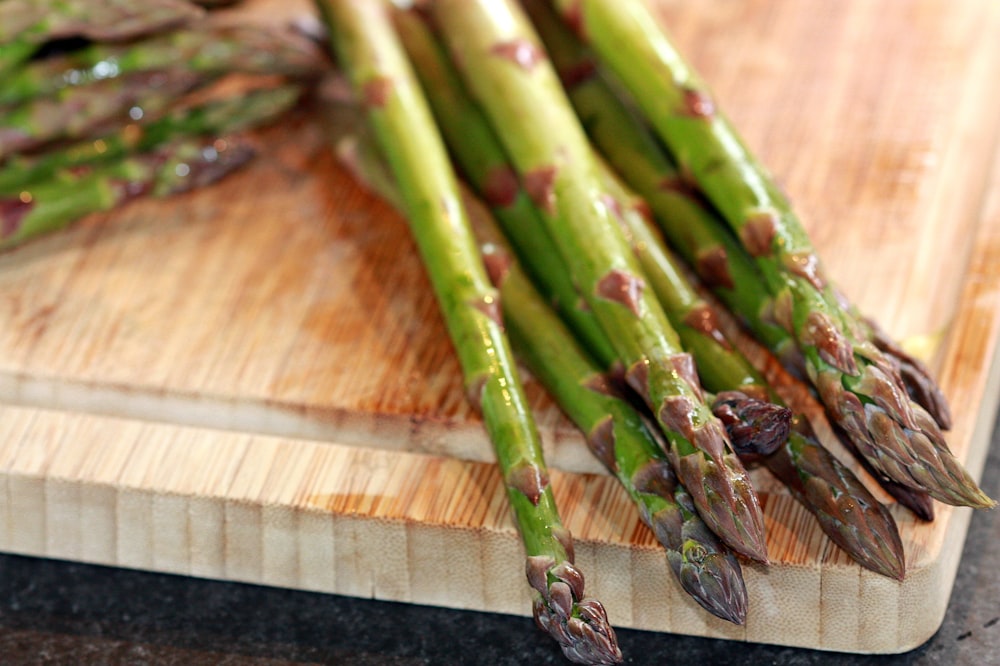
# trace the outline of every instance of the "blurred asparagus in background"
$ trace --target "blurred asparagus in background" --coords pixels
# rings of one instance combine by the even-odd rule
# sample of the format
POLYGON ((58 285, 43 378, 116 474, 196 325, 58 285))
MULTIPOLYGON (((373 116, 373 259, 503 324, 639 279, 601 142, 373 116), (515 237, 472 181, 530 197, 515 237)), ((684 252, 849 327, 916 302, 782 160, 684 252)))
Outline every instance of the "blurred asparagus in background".
POLYGON ((272 122, 295 106, 304 93, 328 68, 322 49, 289 29, 215 22, 202 8, 180 0, 134 3, 105 0, 38 1, 4 0, 0 5, 0 62, 9 64, 0 82, 0 196, 4 226, 0 248, 10 248, 43 233, 61 228, 92 211, 106 210, 143 194, 162 196, 206 185, 244 165, 255 152, 243 137, 248 131, 272 122), (167 173, 174 158, 186 176, 167 173), (217 138, 224 150, 211 148, 217 138))
POLYGON ((182 138, 154 150, 86 167, 61 170, 15 195, 0 195, 0 250, 12 247, 34 237, 60 229, 90 213, 109 210, 127 201, 142 196, 165 197, 211 184, 243 165, 255 155, 252 147, 235 139, 219 139, 203 140, 182 138))

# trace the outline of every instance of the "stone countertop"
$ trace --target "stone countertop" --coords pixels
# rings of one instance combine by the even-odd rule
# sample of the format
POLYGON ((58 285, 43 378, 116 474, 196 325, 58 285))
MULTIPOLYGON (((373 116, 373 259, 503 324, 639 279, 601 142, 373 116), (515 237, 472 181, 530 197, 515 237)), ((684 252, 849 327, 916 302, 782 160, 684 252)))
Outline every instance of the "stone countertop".
MULTIPOLYGON (((5 555, 0 555, 0 664, 268 664, 344 664, 408 666, 422 664, 565 664, 556 646, 525 618, 425 607, 195 579, 5 555)), ((909 653, 891 656, 851 655, 624 630, 618 632, 628 665, 677 663, 814 665, 911 664, 983 665, 1000 664, 1000 510, 974 513, 950 604, 942 627, 928 643, 909 653)), ((991 497, 1000 497, 1000 426, 995 426, 982 484, 991 497)))

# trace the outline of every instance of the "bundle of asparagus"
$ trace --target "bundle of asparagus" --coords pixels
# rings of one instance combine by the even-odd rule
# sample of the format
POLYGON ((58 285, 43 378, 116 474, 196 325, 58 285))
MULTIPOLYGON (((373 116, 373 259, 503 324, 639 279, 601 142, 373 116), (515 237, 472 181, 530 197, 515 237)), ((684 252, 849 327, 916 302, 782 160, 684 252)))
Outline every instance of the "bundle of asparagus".
POLYGON ((0 249, 11 247, 42 233, 65 226, 91 212, 107 210, 140 195, 164 196, 212 183, 247 162, 256 151, 242 134, 245 130, 271 122, 296 104, 306 85, 324 69, 321 50, 290 32, 218 23, 199 6, 182 0, 135 3, 95 0, 54 3, 6 0, 0 8, 0 249))
MULTIPOLYGON (((666 54, 667 65, 681 67, 654 20, 632 4, 556 2, 568 24, 539 1, 440 0, 393 13, 395 31, 386 26, 384 2, 328 0, 322 3, 339 59, 376 130, 377 148, 362 140, 346 153, 357 176, 408 215, 466 373, 478 368, 469 355, 493 352, 497 341, 472 337, 451 320, 462 305, 483 311, 481 295, 462 296, 477 263, 485 266, 496 290, 489 295, 492 322, 502 321, 516 353, 581 431, 595 456, 616 476, 662 544, 683 588, 709 611, 738 623, 744 619, 747 602, 735 554, 766 560, 759 506, 739 458, 766 466, 813 515, 825 533, 863 566, 895 579, 905 576, 904 554, 894 518, 854 473, 819 442, 805 416, 782 408, 779 396, 718 325, 719 303, 706 301, 692 269, 764 346, 811 383, 846 436, 887 489, 926 519, 931 517, 929 498, 972 506, 992 505, 949 453, 939 430, 950 422, 945 401, 927 371, 871 322, 860 317, 821 274, 816 257, 783 199, 718 115, 692 75, 648 70, 611 53, 614 43, 632 42, 634 59, 666 54), (648 104, 638 115, 604 77, 603 67, 620 75, 631 93, 648 104), (455 166, 482 200, 456 198, 453 182, 455 166), (432 213, 446 217, 450 246, 432 238, 441 223, 432 213), (440 265, 457 257, 466 263, 460 279, 440 265), (677 101, 664 120, 652 94, 677 101), (682 267, 658 233, 662 230, 689 265, 682 267), (645 113, 653 128, 666 127, 655 140, 643 124, 645 113), (456 166, 440 157, 442 136, 456 166), (549 60, 550 54, 569 93, 568 99, 549 60), (582 35, 592 42, 596 56, 578 40, 582 35)), ((526 518, 522 489, 510 473, 509 449, 523 439, 495 428, 478 387, 472 397, 481 407, 510 490, 514 514, 531 559, 537 525, 526 518)), ((553 629, 552 591, 529 566, 539 623, 563 642, 566 655, 581 662, 617 658, 617 650, 566 649, 565 632, 553 629)), ((548 529, 560 527, 553 506, 548 529)), ((520 387, 511 369, 508 386, 520 387)))

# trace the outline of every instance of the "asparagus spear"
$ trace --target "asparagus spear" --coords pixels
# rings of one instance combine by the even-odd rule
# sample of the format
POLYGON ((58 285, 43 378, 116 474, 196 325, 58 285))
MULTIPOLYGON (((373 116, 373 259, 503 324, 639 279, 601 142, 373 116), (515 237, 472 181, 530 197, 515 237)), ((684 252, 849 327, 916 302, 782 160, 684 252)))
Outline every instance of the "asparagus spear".
POLYGON ((486 202, 518 255, 523 258, 542 257, 542 261, 526 261, 524 265, 534 279, 546 284, 546 292, 555 306, 600 365, 617 376, 623 372, 615 352, 591 310, 581 300, 552 239, 544 230, 539 212, 520 184, 500 142, 477 103, 470 97, 458 74, 423 17, 413 11, 398 11, 393 15, 397 30, 410 58, 447 145, 468 182, 479 197, 486 202))
POLYGON ((15 195, 0 195, 0 250, 10 248, 34 237, 65 227, 89 213, 110 210, 129 200, 146 194, 161 197, 204 186, 219 179, 246 163, 254 153, 249 145, 235 139, 207 141, 203 140, 181 139, 161 147, 158 151, 134 156, 89 168, 76 168, 63 170, 15 195))
MULTIPOLYGON (((576 76, 577 85, 587 85, 587 95, 571 93, 591 134, 612 163, 652 206, 669 237, 728 306, 748 320, 757 337, 788 363, 803 365, 834 421, 848 433, 854 446, 877 472, 904 486, 928 492, 945 503, 983 507, 993 505, 951 454, 938 427, 926 411, 908 399, 890 361, 869 342, 858 342, 853 333, 848 356, 858 369, 856 377, 844 373, 834 365, 822 339, 850 317, 838 309, 836 321, 821 313, 830 311, 825 295, 813 289, 810 302, 816 301, 818 316, 789 313, 801 306, 789 300, 809 280, 797 275, 777 293, 772 289, 778 261, 771 255, 761 255, 756 264, 714 220, 712 215, 691 198, 673 166, 652 139, 637 128, 634 120, 599 79, 576 76), (794 353, 793 333, 798 335, 799 356, 794 353), (803 344, 802 335, 814 336, 813 344, 803 344)), ((728 131, 726 122, 713 114, 694 123, 728 131)), ((582 72, 585 58, 563 60, 563 72, 582 72)), ((596 7, 593 20, 614 22, 619 19, 605 14, 603 7, 585 2, 584 8, 596 7)), ((550 52, 559 53, 564 40, 549 39, 550 52)), ((686 127, 693 119, 677 117, 677 122, 686 127)))
POLYGON ((59 170, 70 170, 89 164, 116 159, 126 154, 146 152, 181 136, 206 135, 219 136, 266 123, 288 110, 299 98, 301 91, 299 86, 290 84, 253 90, 242 96, 211 101, 195 107, 175 109, 166 115, 147 124, 130 124, 99 138, 33 155, 15 155, 0 167, 0 193, 18 192, 32 182, 47 179, 59 170))
POLYGON ((203 10, 184 0, 146 0, 139 2, 128 0, 6 0, 0 4, 0 75, 6 75, 27 59, 45 42, 68 37, 82 37, 99 41, 124 40, 176 26, 203 16, 203 10))
POLYGON ((536 429, 528 409, 501 322, 497 294, 485 274, 446 153, 418 85, 394 33, 384 4, 367 0, 327 0, 318 3, 340 63, 365 105, 374 133, 390 165, 416 241, 424 261, 462 367, 470 400, 481 412, 493 444, 527 556, 527 579, 537 593, 533 606, 536 622, 559 642, 565 655, 576 662, 615 663, 622 658, 602 604, 584 597, 584 577, 572 563, 572 539, 562 524, 554 501, 536 429))
POLYGON ((61 90, 136 73, 178 68, 210 75, 238 72, 258 74, 276 74, 300 77, 316 74, 320 70, 321 59, 311 43, 288 32, 264 29, 257 26, 219 26, 201 24, 188 28, 150 37, 135 43, 118 44, 97 43, 81 49, 26 64, 8 77, 0 89, 0 105, 10 105, 52 95, 61 90))
POLYGON ((173 103, 178 96, 198 85, 203 80, 197 73, 183 70, 172 70, 167 72, 139 73, 119 79, 100 81, 90 86, 65 90, 54 96, 35 99, 7 110, 0 110, 0 161, 14 153, 37 148, 55 139, 72 139, 88 136, 113 123, 119 123, 128 118, 135 120, 156 115, 173 103))
POLYGON ((610 214, 589 145, 526 19, 511 2, 440 0, 432 5, 433 13, 473 93, 483 105, 558 249, 577 287, 626 366, 626 381, 645 400, 669 439, 671 461, 703 518, 728 545, 752 558, 766 560, 762 513, 747 473, 732 450, 723 427, 705 404, 691 357, 683 351, 657 300, 646 290, 641 271, 610 214))
MULTIPOLYGON (((747 600, 739 562, 707 527, 694 510, 690 497, 678 482, 668 460, 640 416, 625 399, 615 393, 613 385, 536 290, 482 202, 467 195, 465 199, 473 228, 492 282, 499 290, 504 320, 515 351, 584 434, 591 451, 620 482, 638 508, 643 522, 650 527, 667 552, 667 560, 681 585, 700 605, 719 617, 741 625, 745 620, 747 600)), ((347 140, 337 145, 343 161, 359 181, 398 207, 398 191, 375 151, 363 141, 347 140)), ((399 25, 408 21, 404 16, 399 25)))
MULTIPOLYGON (((641 0, 611 1, 602 0, 558 0, 554 3, 560 8, 632 94, 681 167, 696 182, 752 256, 771 295, 781 304, 775 310, 776 322, 795 337, 815 381, 825 384, 835 374, 849 384, 857 384, 863 376, 851 336, 839 311, 830 301, 828 284, 812 246, 786 200, 761 167, 743 145, 726 119, 716 110, 707 89, 685 63, 658 27, 658 22, 641 0)), ((905 408, 898 408, 892 395, 879 397, 891 415, 897 410, 904 425, 914 425, 905 408)), ((840 407, 847 419, 851 408, 840 407)), ((891 392, 895 387, 890 383, 884 390, 891 392)))

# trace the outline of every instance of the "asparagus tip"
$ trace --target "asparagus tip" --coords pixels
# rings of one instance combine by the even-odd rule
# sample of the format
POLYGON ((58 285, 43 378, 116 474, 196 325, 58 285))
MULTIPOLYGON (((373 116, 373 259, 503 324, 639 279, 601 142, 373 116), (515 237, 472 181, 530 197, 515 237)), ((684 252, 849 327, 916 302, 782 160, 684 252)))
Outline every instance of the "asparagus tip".
POLYGON ((749 458, 753 459, 770 455, 787 441, 791 425, 792 412, 786 407, 751 397, 741 391, 724 391, 717 395, 712 405, 712 411, 722 422, 725 427, 733 448, 741 458, 749 458))
MULTIPOLYGON (((732 554, 720 551, 706 553, 703 546, 697 542, 688 539, 681 550, 668 550, 667 557, 670 565, 674 570, 684 590, 705 609, 720 618, 738 625, 745 624, 748 604, 746 588, 738 561, 732 554)), ((699 541, 706 538, 706 534, 701 536, 699 541)), ((714 540, 709 534, 708 538, 714 540)))
POLYGON ((733 550, 749 558, 764 564, 768 564, 765 532, 761 508, 747 473, 735 455, 725 455, 721 459, 709 460, 700 452, 680 457, 677 472, 682 485, 688 490, 700 515, 712 531, 733 550), (708 474, 703 468, 707 465, 716 466, 720 471, 708 474))
POLYGON ((584 581, 582 573, 566 560, 556 565, 554 558, 544 556, 529 556, 526 565, 526 573, 530 584, 539 593, 533 604, 533 614, 537 625, 557 641, 567 659, 576 663, 600 665, 620 664, 623 658, 615 634, 603 605, 596 600, 583 598, 584 581))

